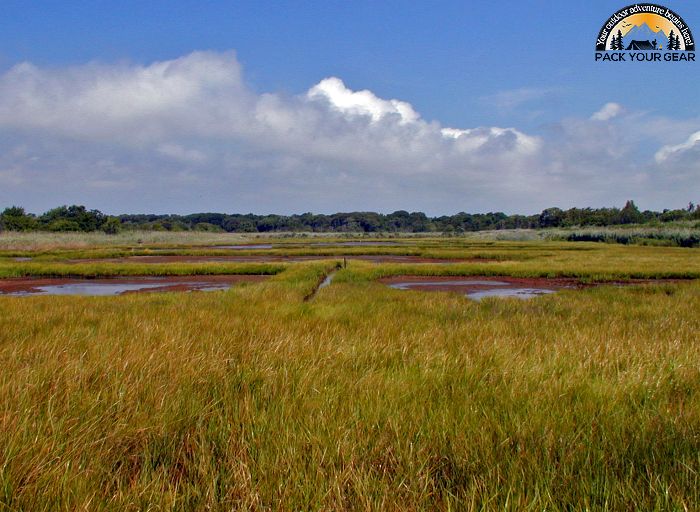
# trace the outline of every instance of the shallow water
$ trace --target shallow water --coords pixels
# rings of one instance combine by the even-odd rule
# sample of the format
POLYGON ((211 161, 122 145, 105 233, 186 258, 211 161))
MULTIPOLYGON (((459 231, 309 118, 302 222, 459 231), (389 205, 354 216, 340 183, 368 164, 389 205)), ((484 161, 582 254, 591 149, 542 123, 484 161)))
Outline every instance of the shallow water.
POLYGON ((204 275, 201 279, 164 277, 134 278, 86 279, 56 279, 22 280, 9 282, 0 282, 0 295, 15 296, 53 295, 114 296, 132 292, 160 292, 207 291, 226 290, 242 281, 235 279, 231 280, 223 280, 215 278, 207 279, 204 275))
MULTIPOLYGON (((328 242, 306 241, 308 242, 298 242, 280 245, 275 246, 278 248, 285 247, 291 248, 298 247, 358 247, 387 246, 387 247, 404 245, 400 242, 378 241, 350 241, 328 242)), ((251 250, 272 249, 276 247, 272 244, 240 244, 236 245, 222 245, 209 247, 212 249, 251 250)))
POLYGON ((403 290, 428 291, 449 291, 460 292, 470 299, 478 301, 490 297, 509 297, 523 299, 529 299, 548 294, 555 293, 557 289, 531 286, 525 287, 518 283, 513 282, 479 279, 453 279, 455 280, 413 281, 406 281, 387 284, 392 288, 403 290))
POLYGON ((33 290, 13 292, 8 293, 5 295, 18 296, 49 295, 70 295, 93 296, 113 296, 128 292, 144 291, 151 289, 160 288, 160 291, 172 291, 167 288, 182 286, 187 286, 188 290, 207 291, 225 290, 230 288, 233 284, 211 283, 175 282, 171 282, 165 283, 79 283, 55 285, 35 286, 33 290))
POLYGON ((503 286, 509 286, 511 283, 497 281, 477 280, 457 280, 453 281, 431 281, 409 282, 393 283, 389 285, 392 288, 405 290, 412 289, 419 289, 425 287, 450 286, 460 287, 479 286, 492 286, 496 287, 503 286))
POLYGON ((209 248, 214 249, 221 249, 242 250, 247 250, 268 249, 272 249, 274 245, 270 244, 253 244, 249 245, 227 245, 213 246, 209 248))
POLYGON ((77 283, 73 284, 65 284, 57 285, 37 286, 31 291, 8 292, 7 295, 19 296, 36 295, 74 295, 97 296, 107 296, 118 295, 124 292, 131 291, 136 291, 161 287, 165 284, 121 284, 117 283, 113 284, 97 283, 77 283))
POLYGON ((507 288, 503 289, 492 289, 467 293, 466 296, 471 299, 479 301, 484 298, 493 297, 512 297, 525 300, 548 294, 555 293, 555 290, 540 288, 507 288))
POLYGON ((383 246, 389 246, 387 247, 405 245, 399 242, 377 241, 343 241, 341 242, 309 242, 309 245, 314 246, 337 246, 360 247, 383 246))
POLYGON ((333 272, 326 276, 326 277, 321 283, 318 287, 317 291, 326 287, 330 285, 335 275, 335 272, 333 272))

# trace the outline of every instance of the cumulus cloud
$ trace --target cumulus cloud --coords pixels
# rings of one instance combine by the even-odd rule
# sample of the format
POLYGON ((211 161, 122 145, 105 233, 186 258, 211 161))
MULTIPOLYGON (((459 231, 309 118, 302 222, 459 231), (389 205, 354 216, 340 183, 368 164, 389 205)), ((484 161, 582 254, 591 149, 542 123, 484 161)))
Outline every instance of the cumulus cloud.
POLYGON ((368 116, 375 122, 387 116, 397 116, 399 123, 403 124, 415 122, 419 119, 419 115, 415 112, 409 103, 393 99, 389 100, 384 100, 376 96, 370 91, 366 90, 354 92, 347 88, 341 79, 335 77, 331 77, 323 80, 306 92, 309 99, 322 99, 327 101, 332 107, 340 112, 352 115, 368 116))
POLYGON ((457 147, 463 152, 467 152, 488 146, 498 146, 503 150, 507 149, 522 154, 533 154, 540 148, 541 144, 539 138, 527 135, 513 128, 503 128, 492 127, 488 128, 466 129, 445 128, 441 129, 441 134, 445 137, 455 139, 457 147))
POLYGON ((241 82, 240 67, 233 53, 223 54, 197 52, 179 59, 143 66, 90 64, 66 69, 42 69, 28 63, 18 64, 0 78, 0 125, 16 129, 39 129, 50 133, 95 140, 118 138, 121 143, 149 143, 174 135, 195 133, 213 135, 223 132, 235 133, 236 129, 246 118, 246 110, 252 98, 241 82))
POLYGON ((92 64, 51 70, 23 62, 0 76, 0 180, 0 205, 18 203, 36 211, 64 202, 78 202, 109 211, 166 211, 189 212, 200 210, 274 212, 417 209, 435 213, 485 210, 532 211, 556 204, 608 204, 649 193, 653 170, 637 161, 638 138, 630 140, 602 122, 623 113, 623 106, 609 103, 589 119, 566 119, 541 134, 526 133, 514 127, 450 127, 424 119, 408 101, 381 98, 369 90, 352 91, 339 77, 328 77, 297 96, 256 92, 247 87, 235 53, 196 52, 177 59, 145 65, 121 64, 92 64))

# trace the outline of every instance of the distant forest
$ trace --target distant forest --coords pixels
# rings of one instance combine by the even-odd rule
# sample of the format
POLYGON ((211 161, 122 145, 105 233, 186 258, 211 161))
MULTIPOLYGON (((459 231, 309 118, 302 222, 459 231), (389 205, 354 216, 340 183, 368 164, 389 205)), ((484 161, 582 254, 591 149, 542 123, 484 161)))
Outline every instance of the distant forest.
POLYGON ((111 234, 124 230, 233 232, 240 233, 313 232, 421 233, 429 232, 458 233, 488 230, 627 225, 632 224, 656 224, 677 221, 700 220, 700 207, 690 203, 686 209, 665 210, 661 212, 639 210, 633 201, 628 201, 623 208, 572 208, 567 210, 548 208, 536 215, 507 215, 501 212, 478 214, 459 213, 451 216, 429 217, 421 212, 396 211, 389 214, 366 212, 337 213, 329 215, 308 213, 297 215, 270 215, 203 213, 183 215, 131 214, 112 216, 77 205, 57 207, 39 215, 26 212, 24 208, 15 206, 7 208, 0 214, 0 231, 44 231, 63 232, 80 231, 84 232, 101 231, 111 234))

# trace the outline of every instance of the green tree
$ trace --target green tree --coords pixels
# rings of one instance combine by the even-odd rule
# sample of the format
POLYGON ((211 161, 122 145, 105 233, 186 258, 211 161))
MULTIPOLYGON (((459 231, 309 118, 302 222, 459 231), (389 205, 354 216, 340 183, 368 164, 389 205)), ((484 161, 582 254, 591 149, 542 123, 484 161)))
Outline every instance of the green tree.
POLYGON ((551 227, 557 227, 561 226, 564 220, 564 212, 559 208, 554 207, 543 210, 539 217, 539 226, 544 228, 551 227))
POLYGON ((79 205, 72 205, 70 206, 63 206, 52 209, 43 214, 39 219, 41 224, 50 230, 56 230, 56 226, 61 226, 61 230, 67 230, 66 227, 74 224, 78 226, 78 231, 83 231, 88 232, 95 231, 101 228, 107 217, 98 210, 87 210, 85 206, 79 205), (60 223, 57 221, 66 221, 60 223))
POLYGON ((109 216, 102 226, 102 230, 109 235, 113 235, 118 233, 122 230, 121 222, 118 217, 109 216))
POLYGON ((692 212, 690 212, 690 218, 696 220, 700 219, 700 204, 698 204, 698 206, 697 204, 692 212))
POLYGON ((219 226, 211 223, 205 222, 198 222, 194 227, 194 231, 205 232, 222 232, 225 230, 219 226))
POLYGON ((623 208, 620 212, 619 217, 619 222, 622 224, 626 224, 639 223, 643 221, 644 217, 635 204, 633 200, 628 200, 623 208))
POLYGON ((257 232, 256 226, 254 221, 249 218, 245 216, 237 215, 227 216, 224 220, 222 224, 225 231, 230 232, 257 232))
POLYGON ((64 218, 60 218, 52 221, 48 223, 45 227, 48 231, 59 232, 73 232, 82 231, 81 226, 75 221, 64 218))
POLYGON ((33 214, 27 214, 22 207, 13 206, 5 209, 0 215, 0 230, 17 231, 29 231, 37 229, 37 221, 33 214))

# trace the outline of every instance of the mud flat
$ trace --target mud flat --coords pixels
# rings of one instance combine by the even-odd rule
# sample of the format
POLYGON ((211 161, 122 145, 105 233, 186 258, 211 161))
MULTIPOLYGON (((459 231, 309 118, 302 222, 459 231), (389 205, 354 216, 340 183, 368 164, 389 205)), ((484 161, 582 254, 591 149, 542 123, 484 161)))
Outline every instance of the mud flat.
POLYGON ((188 291, 211 291, 228 289, 237 284, 244 282, 259 282, 270 277, 262 275, 207 275, 205 276, 175 276, 153 277, 121 277, 98 279, 57 278, 13 278, 0 280, 0 296, 67 295, 105 296, 121 295, 127 293, 188 291))

